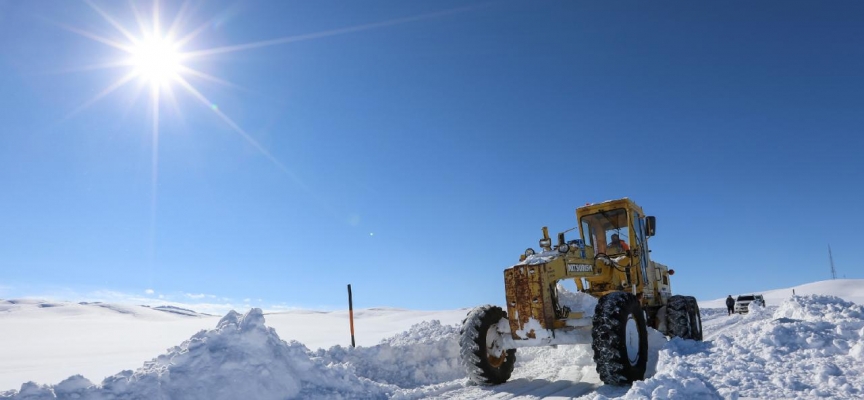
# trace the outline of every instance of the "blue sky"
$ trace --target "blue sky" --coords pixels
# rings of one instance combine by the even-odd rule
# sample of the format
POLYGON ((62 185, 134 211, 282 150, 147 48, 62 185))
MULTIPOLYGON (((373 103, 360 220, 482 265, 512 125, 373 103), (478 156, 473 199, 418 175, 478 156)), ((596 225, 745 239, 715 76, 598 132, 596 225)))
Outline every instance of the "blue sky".
MULTIPOLYGON (((445 309, 503 302, 503 271, 527 247, 535 247, 543 225, 556 232, 576 226, 574 208, 589 202, 629 196, 659 221, 651 246, 654 259, 676 269, 672 291, 708 299, 757 290, 785 287, 830 278, 827 248, 831 244, 839 277, 864 278, 858 256, 864 219, 856 206, 862 195, 864 136, 864 2, 527 2, 269 1, 189 3, 179 33, 203 29, 180 50, 188 52, 288 38, 280 43, 188 59, 185 65, 231 84, 185 75, 185 79, 209 101, 207 105, 176 83, 173 103, 162 96, 156 146, 147 81, 137 78, 81 109, 131 68, 86 68, 126 58, 124 52, 79 33, 125 42, 123 35, 96 11, 96 7, 138 36, 134 10, 125 2, 0 1, 0 297, 51 296, 74 300, 109 293, 147 299, 199 300, 203 293, 213 302, 337 309, 345 303, 345 284, 352 283, 357 307, 388 306, 419 309, 445 309)), ((164 2, 159 11, 165 27, 175 18, 183 2, 164 2)), ((134 3, 148 24, 152 2, 134 3)))

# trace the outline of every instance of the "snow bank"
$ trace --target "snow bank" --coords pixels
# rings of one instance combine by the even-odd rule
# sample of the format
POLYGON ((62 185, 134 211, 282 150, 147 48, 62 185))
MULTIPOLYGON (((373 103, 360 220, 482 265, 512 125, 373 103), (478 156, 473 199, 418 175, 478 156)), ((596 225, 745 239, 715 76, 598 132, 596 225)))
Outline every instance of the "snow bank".
MULTIPOLYGON (((805 295, 832 295, 857 304, 864 304, 864 279, 834 279, 809 283, 787 288, 753 292, 754 293, 763 294, 767 306, 776 306, 780 304, 791 297, 794 293, 800 296, 805 295)), ((712 300, 700 300, 699 303, 700 308, 721 308, 725 309, 725 297, 712 300)), ((735 297, 740 294, 745 293, 730 293, 735 297)))
POLYGON ((723 397, 707 378, 696 372, 692 368, 687 362, 692 357, 699 357, 708 351, 711 347, 710 343, 676 338, 668 342, 664 350, 660 352, 656 375, 648 380, 634 382, 632 387, 623 398, 628 399, 718 399, 723 397))
POLYGON ((682 399, 746 397, 780 399, 832 398, 836 399, 864 397, 864 368, 862 362, 864 355, 864 307, 830 296, 813 295, 792 297, 781 305, 772 313, 762 308, 741 317, 733 316, 741 325, 740 329, 719 336, 712 342, 697 342, 675 339, 670 341, 660 355, 657 375, 643 382, 636 382, 624 398, 682 399))
POLYGON ((273 329, 265 326, 261 309, 253 309, 244 315, 232 311, 220 320, 215 329, 197 333, 193 337, 146 364, 136 372, 125 371, 105 379, 99 386, 80 376, 73 376, 54 386, 25 383, 18 392, 12 391, 0 394, 0 399, 67 399, 98 400, 167 398, 180 399, 285 399, 292 398, 315 399, 364 398, 390 398, 402 385, 411 387, 457 379, 458 353, 455 340, 455 327, 444 327, 437 321, 426 322, 371 348, 344 349, 337 346, 328 351, 310 352, 302 343, 282 341, 273 329))
POLYGON ((836 296, 814 295, 809 296, 794 296, 782 304, 775 313, 775 317, 782 318, 796 319, 815 322, 822 321, 828 321, 834 323, 850 322, 857 323, 864 319, 864 314, 862 314, 863 306, 847 301, 845 301, 836 296))
POLYGON ((458 329, 454 326, 443 326, 438 320, 417 324, 407 331, 385 340, 379 345, 371 347, 346 348, 339 346, 335 346, 326 351, 320 349, 316 354, 323 360, 327 360, 332 363, 341 363, 349 366, 357 376, 382 383, 395 385, 401 388, 411 388, 465 378, 465 374, 459 362, 460 350, 457 339, 458 329))

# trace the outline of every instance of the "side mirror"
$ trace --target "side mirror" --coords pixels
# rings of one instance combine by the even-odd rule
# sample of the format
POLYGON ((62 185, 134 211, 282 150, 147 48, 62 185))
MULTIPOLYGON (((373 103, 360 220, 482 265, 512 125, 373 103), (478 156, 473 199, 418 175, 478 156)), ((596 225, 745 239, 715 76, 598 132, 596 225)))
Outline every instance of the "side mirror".
POLYGON ((650 237, 655 235, 656 223, 656 218, 653 216, 647 216, 646 219, 646 234, 649 238, 650 237))

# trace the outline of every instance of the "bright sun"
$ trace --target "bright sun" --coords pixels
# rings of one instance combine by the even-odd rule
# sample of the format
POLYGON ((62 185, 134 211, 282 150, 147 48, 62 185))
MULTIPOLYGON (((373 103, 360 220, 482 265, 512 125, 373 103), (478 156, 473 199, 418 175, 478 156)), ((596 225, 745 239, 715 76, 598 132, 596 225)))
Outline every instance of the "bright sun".
POLYGON ((232 87, 237 86, 218 77, 207 74, 186 64, 199 64, 209 56, 352 33, 412 22, 470 10, 476 7, 457 8, 420 15, 302 35, 289 36, 235 45, 200 49, 192 51, 184 50, 190 42, 213 25, 213 21, 208 21, 187 32, 183 25, 190 20, 190 10, 195 8, 189 0, 182 2, 172 22, 163 25, 160 15, 160 0, 152 0, 152 17, 148 20, 145 14, 141 13, 133 1, 128 1, 141 32, 133 32, 90 0, 83 1, 119 33, 120 39, 102 36, 92 32, 68 26, 60 26, 65 29, 114 48, 124 53, 117 59, 106 63, 83 67, 86 69, 125 68, 127 72, 70 113, 67 118, 81 111, 134 80, 139 81, 135 99, 144 87, 149 86, 149 103, 152 120, 153 154, 152 166, 153 172, 152 191, 154 200, 156 191, 160 113, 163 104, 163 99, 167 99, 176 112, 180 114, 174 86, 210 109, 233 130, 281 170, 303 185, 293 172, 273 156, 270 152, 223 112, 189 80, 205 81, 232 87))
POLYGON ((131 57, 130 62, 134 69, 134 74, 144 79, 154 85, 163 86, 178 78, 182 69, 182 57, 178 49, 176 44, 165 38, 159 37, 149 37, 136 44, 131 50, 131 57))
POLYGON ((201 92, 186 78, 192 78, 234 87, 234 84, 195 69, 183 63, 200 63, 203 57, 352 33, 431 18, 469 10, 473 7, 453 9, 416 16, 331 30, 322 32, 284 37, 242 44, 181 52, 196 36, 211 26, 213 22, 209 21, 182 35, 178 35, 189 18, 191 0, 183 1, 172 23, 163 32, 160 17, 160 0, 152 0, 152 18, 148 21, 131 0, 129 2, 138 26, 142 30, 137 35, 91 1, 83 1, 121 34, 120 40, 73 27, 61 26, 68 30, 124 52, 119 58, 110 62, 84 67, 90 69, 123 68, 129 71, 71 112, 66 118, 76 114, 134 80, 140 81, 135 98, 146 85, 150 88, 150 115, 152 119, 151 239, 151 243, 155 243, 154 234, 158 177, 158 154, 160 131, 160 111, 163 99, 167 99, 180 114, 173 87, 176 86, 209 109, 239 135, 276 166, 308 191, 309 189, 295 173, 275 157, 201 92))

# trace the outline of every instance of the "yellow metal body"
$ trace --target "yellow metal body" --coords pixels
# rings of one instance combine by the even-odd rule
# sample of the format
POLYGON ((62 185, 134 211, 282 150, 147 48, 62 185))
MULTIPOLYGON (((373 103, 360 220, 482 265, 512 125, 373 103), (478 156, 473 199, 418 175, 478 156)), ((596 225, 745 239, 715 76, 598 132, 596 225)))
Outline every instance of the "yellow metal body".
MULTIPOLYGON (((580 239, 572 241, 565 248, 560 245, 568 243, 560 233, 557 246, 542 246, 542 253, 520 257, 520 263, 504 270, 506 298, 512 338, 518 340, 535 339, 539 330, 542 337, 556 332, 582 328, 590 324, 578 320, 583 316, 558 305, 556 284, 563 279, 574 279, 578 290, 598 298, 613 291, 629 291, 636 295, 647 314, 650 326, 657 327, 656 314, 671 294, 668 267, 650 260, 647 240, 651 230, 641 207, 631 200, 626 198, 578 207, 576 214, 579 225, 580 239), (611 232, 619 236, 624 243, 610 242, 606 235, 611 232)), ((549 244, 548 232, 544 226, 542 244, 549 244)))

